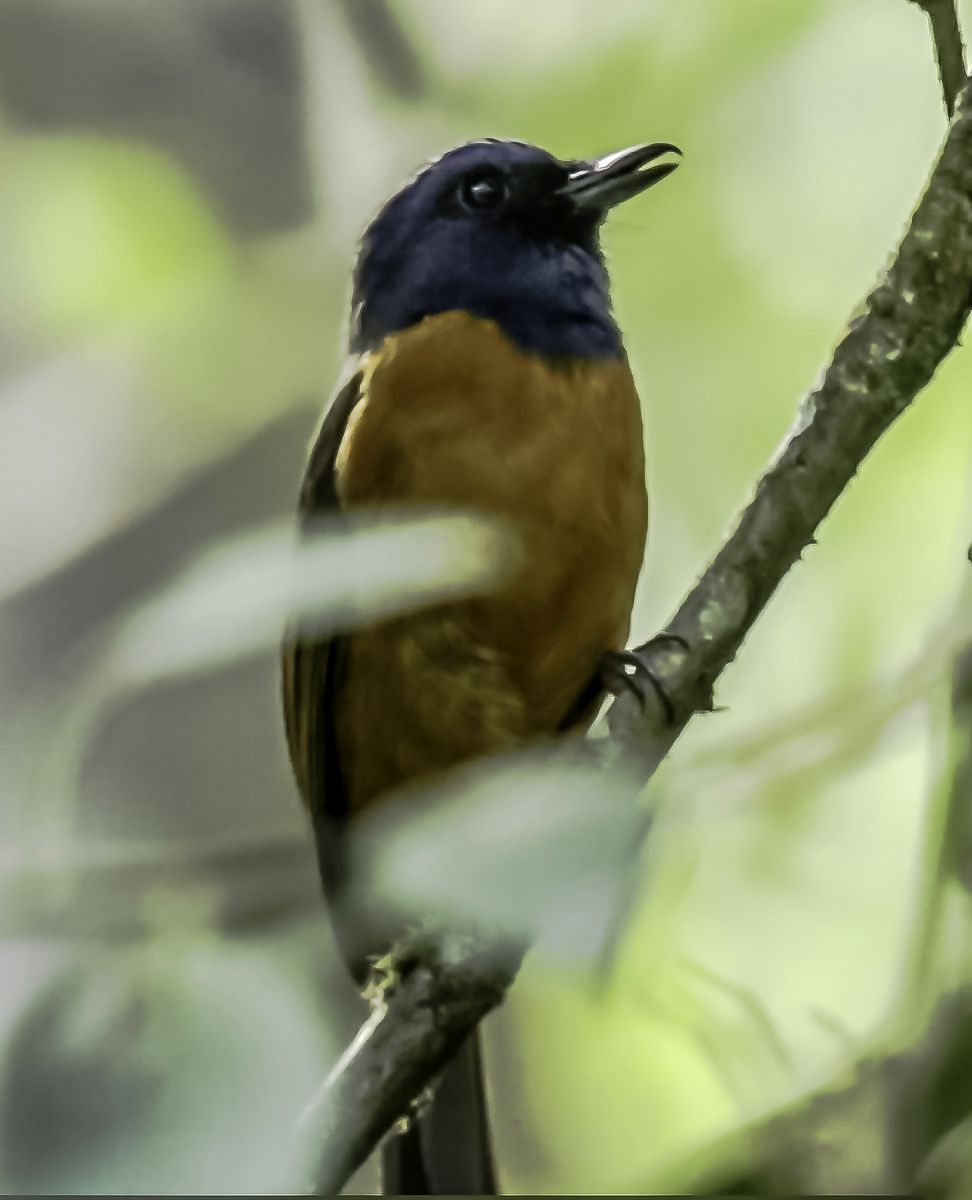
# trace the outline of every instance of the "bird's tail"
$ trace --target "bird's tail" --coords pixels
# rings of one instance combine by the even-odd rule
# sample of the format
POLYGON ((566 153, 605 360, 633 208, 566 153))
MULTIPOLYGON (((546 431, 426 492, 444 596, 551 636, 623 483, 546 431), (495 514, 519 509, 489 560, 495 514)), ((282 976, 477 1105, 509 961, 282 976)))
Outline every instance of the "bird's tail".
POLYGON ((382 1146, 381 1157, 382 1195, 497 1195, 486 1104, 479 1035, 476 1031, 465 1043, 446 1069, 427 1108, 419 1115, 409 1120, 406 1131, 390 1135, 382 1146))

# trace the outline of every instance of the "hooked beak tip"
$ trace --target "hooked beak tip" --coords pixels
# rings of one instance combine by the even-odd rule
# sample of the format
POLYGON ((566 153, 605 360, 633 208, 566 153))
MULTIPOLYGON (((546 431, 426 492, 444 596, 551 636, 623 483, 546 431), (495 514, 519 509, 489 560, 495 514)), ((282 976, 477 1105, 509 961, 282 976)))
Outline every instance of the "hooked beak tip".
POLYGON ((572 173, 561 192, 580 208, 595 208, 605 212, 611 208, 647 190, 675 171, 679 165, 678 161, 656 161, 671 155, 682 157, 682 149, 671 143, 659 142, 634 146, 608 155, 589 163, 582 164, 572 173))

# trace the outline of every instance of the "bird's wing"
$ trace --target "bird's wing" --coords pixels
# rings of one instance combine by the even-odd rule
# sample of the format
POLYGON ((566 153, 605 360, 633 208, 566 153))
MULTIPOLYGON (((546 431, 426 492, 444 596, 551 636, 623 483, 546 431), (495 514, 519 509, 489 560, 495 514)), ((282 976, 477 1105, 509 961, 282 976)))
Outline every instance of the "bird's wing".
MULTIPOLYGON (((316 637, 292 628, 286 635, 282 650, 282 683, 284 718, 289 752, 298 785, 320 836, 322 825, 341 820, 346 813, 346 793, 338 759, 334 722, 335 698, 343 657, 342 637, 316 637)), ((359 368, 340 388, 327 411, 311 449, 300 490, 298 505, 301 529, 306 535, 316 518, 340 515, 341 508, 336 485, 335 462, 351 413, 361 397, 362 372, 359 368)), ((324 839, 318 836, 319 847, 324 839)))

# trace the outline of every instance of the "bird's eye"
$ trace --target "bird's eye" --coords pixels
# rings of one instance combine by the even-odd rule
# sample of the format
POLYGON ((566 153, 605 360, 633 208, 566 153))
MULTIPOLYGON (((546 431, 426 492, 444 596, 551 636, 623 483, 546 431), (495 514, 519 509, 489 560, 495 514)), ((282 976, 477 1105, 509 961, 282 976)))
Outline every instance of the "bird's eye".
POLYGON ((495 208, 505 200, 507 193, 506 183, 502 176, 494 170, 472 175, 463 180, 459 186, 459 198, 464 207, 474 210, 483 210, 495 208))

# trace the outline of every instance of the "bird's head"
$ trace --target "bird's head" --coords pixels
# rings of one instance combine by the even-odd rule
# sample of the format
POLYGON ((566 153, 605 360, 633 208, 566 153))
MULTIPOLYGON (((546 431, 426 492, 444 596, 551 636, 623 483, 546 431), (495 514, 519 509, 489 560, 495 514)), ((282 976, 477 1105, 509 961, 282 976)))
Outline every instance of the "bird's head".
POLYGON ((507 336, 527 351, 560 357, 601 357, 621 354, 620 335, 610 313, 608 283, 599 247, 599 229, 610 209, 655 184, 675 170, 678 149, 667 142, 636 146, 594 161, 561 161, 538 147, 515 141, 482 140, 462 145, 432 162, 386 203, 364 235, 355 271, 352 304, 351 347, 355 352, 375 347, 385 335, 405 329, 428 316, 456 309, 496 321, 507 336))

